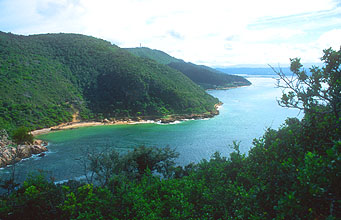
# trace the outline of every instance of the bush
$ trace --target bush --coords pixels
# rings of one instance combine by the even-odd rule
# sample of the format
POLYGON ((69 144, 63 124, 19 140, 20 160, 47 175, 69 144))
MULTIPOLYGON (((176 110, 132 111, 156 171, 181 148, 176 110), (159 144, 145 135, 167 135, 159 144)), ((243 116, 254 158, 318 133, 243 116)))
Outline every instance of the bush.
POLYGON ((25 144, 27 143, 32 144, 33 142, 33 135, 29 133, 29 131, 28 129, 24 127, 20 127, 13 132, 13 136, 12 137, 14 142, 18 144, 25 144))

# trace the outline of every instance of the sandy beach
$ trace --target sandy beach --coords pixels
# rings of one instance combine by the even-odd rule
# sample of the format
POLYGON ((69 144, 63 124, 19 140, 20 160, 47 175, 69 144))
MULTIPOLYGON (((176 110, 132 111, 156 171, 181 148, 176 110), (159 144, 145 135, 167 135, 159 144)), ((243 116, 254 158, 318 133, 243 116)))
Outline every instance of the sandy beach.
POLYGON ((116 125, 137 124, 154 123, 158 122, 165 123, 170 123, 176 121, 181 121, 191 119, 195 119, 210 118, 218 114, 219 114, 219 109, 223 103, 219 103, 215 104, 215 106, 216 112, 212 112, 209 114, 202 114, 180 115, 171 115, 166 118, 144 119, 134 120, 130 119, 120 120, 111 121, 106 119, 101 122, 95 121, 86 122, 76 121, 75 118, 72 122, 64 123, 61 124, 53 127, 40 129, 29 132, 34 136, 40 135, 42 134, 46 134, 50 132, 61 130, 73 129, 83 127, 95 126, 108 125, 116 125))
MULTIPOLYGON (((93 121, 91 122, 72 122, 63 124, 49 128, 40 129, 32 131, 31 132, 32 135, 35 136, 43 134, 46 134, 53 131, 63 130, 72 129, 83 127, 95 126, 106 125, 111 125, 128 124, 143 123, 145 122, 137 121, 127 121, 103 122, 99 122, 93 121)), ((148 123, 146 120, 145 123, 148 123)))

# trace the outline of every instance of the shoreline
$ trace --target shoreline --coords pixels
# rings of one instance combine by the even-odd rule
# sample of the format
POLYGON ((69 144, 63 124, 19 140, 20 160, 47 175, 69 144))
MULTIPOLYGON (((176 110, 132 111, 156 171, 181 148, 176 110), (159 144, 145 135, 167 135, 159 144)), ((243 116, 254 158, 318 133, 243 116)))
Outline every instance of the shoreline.
MULTIPOLYGON (((214 105, 215 111, 207 113, 199 114, 169 115, 168 118, 164 118, 149 116, 136 117, 138 120, 134 120, 131 118, 127 118, 119 120, 112 120, 105 119, 101 121, 74 121, 61 124, 53 127, 34 130, 29 133, 35 136, 39 136, 37 135, 47 134, 54 131, 73 129, 84 127, 100 126, 107 125, 121 125, 136 124, 159 123, 157 122, 164 123, 171 123, 177 121, 182 121, 194 119, 194 120, 198 119, 202 119, 211 118, 219 114, 219 110, 223 103, 219 102, 214 105)), ((206 91, 217 90, 225 90, 237 88, 242 87, 251 86, 249 85, 242 85, 238 86, 235 86, 219 88, 211 89, 206 89, 206 91)))
POLYGON ((109 121, 109 120, 105 122, 101 121, 85 121, 73 122, 65 123, 55 126, 48 128, 39 129, 31 131, 30 133, 34 136, 45 134, 55 131, 64 130, 74 129, 82 127, 91 127, 95 126, 112 125, 124 125, 128 124, 147 123, 155 123, 155 121, 146 120, 136 121, 131 120, 125 121, 126 120, 118 121, 109 121))
POLYGON ((45 152, 48 151, 47 147, 47 142, 39 140, 34 140, 34 142, 32 143, 16 144, 10 140, 6 131, 4 130, 0 130, 0 168, 3 168, 21 161, 24 159, 29 158, 37 154, 39 158, 45 156, 45 152))
POLYGON ((221 90, 226 90, 238 88, 250 86, 251 85, 239 85, 241 86, 236 86, 224 87, 220 87, 212 89, 206 89, 206 91, 221 90))
POLYGON ((198 119, 202 119, 211 118, 219 114, 219 108, 224 104, 220 102, 214 105, 215 111, 205 113, 201 114, 195 114, 173 115, 169 115, 163 118, 150 116, 146 116, 133 118, 126 118, 119 120, 111 120, 105 119, 101 121, 77 121, 65 123, 55 126, 48 128, 34 130, 29 133, 35 136, 49 133, 55 131, 74 129, 84 127, 88 127, 108 125, 122 125, 137 124, 160 123, 168 124, 177 121, 184 121, 194 119, 194 120, 198 119))

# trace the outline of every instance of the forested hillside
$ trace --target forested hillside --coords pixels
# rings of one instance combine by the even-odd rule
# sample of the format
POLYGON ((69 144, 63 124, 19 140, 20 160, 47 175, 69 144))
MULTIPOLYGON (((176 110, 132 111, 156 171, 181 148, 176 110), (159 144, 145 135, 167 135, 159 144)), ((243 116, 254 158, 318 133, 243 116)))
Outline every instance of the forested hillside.
POLYGON ((167 65, 168 64, 174 62, 184 62, 183 60, 175 58, 162 51, 148 48, 146 47, 141 47, 137 48, 124 48, 135 55, 139 57, 148 58, 156 61, 159 63, 167 65))
POLYGON ((77 34, 50 34, 26 36, 21 36, 8 33, 0 32, 0 127, 11 130, 19 126, 25 126, 31 129, 41 128, 55 125, 72 120, 72 114, 79 111, 81 120, 95 119, 146 116, 159 116, 171 114, 179 114, 204 113, 213 111, 218 100, 209 95, 189 79, 178 71, 149 59, 141 58, 135 56, 109 42, 91 37, 77 34))
POLYGON ((206 66, 197 65, 192 63, 178 62, 173 62, 167 65, 183 73, 191 79, 196 83, 202 87, 206 89, 215 89, 233 87, 250 85, 251 83, 246 79, 240 76, 226 74, 213 69, 206 66))
POLYGON ((238 86, 250 85, 251 83, 249 81, 242 77, 234 75, 230 75, 211 68, 203 65, 198 65, 191 63, 184 62, 183 60, 177 59, 161 51, 157 50, 153 50, 148 48, 143 47, 141 48, 128 48, 125 49, 137 56, 152 59, 162 64, 166 64, 171 67, 183 73, 193 81, 205 89, 211 89, 231 87, 238 86))

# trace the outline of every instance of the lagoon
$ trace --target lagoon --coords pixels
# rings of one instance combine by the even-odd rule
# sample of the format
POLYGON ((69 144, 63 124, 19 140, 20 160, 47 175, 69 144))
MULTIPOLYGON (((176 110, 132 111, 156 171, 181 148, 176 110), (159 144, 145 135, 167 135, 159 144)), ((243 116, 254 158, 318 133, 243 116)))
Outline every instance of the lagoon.
MULTIPOLYGON (((111 125, 90 127, 86 127, 70 130, 58 131, 39 136, 38 138, 49 141, 48 152, 44 158, 37 157, 26 159, 15 165, 17 178, 22 181, 31 171, 44 170, 57 181, 82 177, 84 173, 79 159, 85 156, 87 152, 108 150, 113 148, 123 153, 140 145, 175 148, 180 154, 177 163, 182 166, 192 162, 198 162, 203 159, 209 159, 212 154, 217 151, 221 152, 223 156, 227 156, 233 151, 231 147, 233 141, 240 141, 240 152, 247 153, 252 147, 252 139, 261 137, 267 128, 278 129, 287 117, 300 117, 304 114, 295 109, 289 109, 278 106, 277 100, 281 95, 281 89, 275 88, 276 76, 266 76, 248 76, 248 80, 252 82, 251 86, 237 88, 226 90, 213 90, 207 92, 220 99, 224 103, 221 107, 219 115, 209 119, 197 120, 191 120, 169 124, 157 124, 111 125)), ((10 168, 0 169, 0 175, 8 175, 10 168)))

